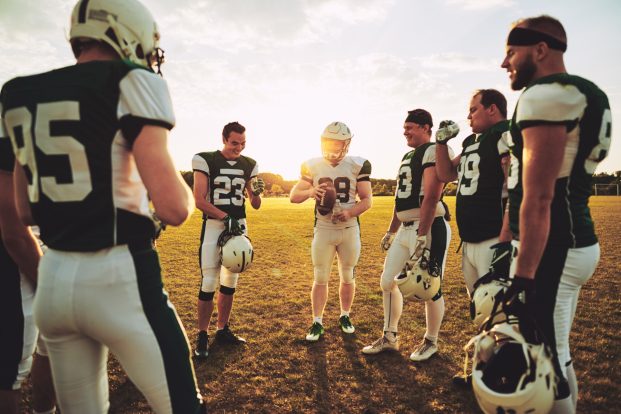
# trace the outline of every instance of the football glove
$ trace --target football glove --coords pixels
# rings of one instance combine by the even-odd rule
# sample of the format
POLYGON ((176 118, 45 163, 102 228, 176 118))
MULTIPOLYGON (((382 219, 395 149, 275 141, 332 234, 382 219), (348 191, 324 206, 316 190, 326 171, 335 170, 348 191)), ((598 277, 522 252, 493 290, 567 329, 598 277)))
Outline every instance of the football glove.
POLYGON ((435 138, 436 143, 446 145, 449 140, 457 136, 460 130, 459 126, 453 121, 450 120, 440 121, 439 129, 436 131, 435 138))
POLYGON ((252 193, 254 196, 258 196, 263 193, 265 188, 265 184, 262 178, 257 177, 257 179, 252 181, 251 185, 252 189, 252 193))
POLYGON ((410 258, 410 260, 417 261, 421 256, 422 255, 427 243, 427 236, 425 235, 418 235, 416 241, 414 252, 410 258))
POLYGON ((380 244, 380 248, 381 248, 383 252, 387 252, 389 249, 391 245, 394 238, 395 233, 390 232, 386 232, 386 233, 381 240, 380 244))
POLYGON ((151 215, 152 219, 153 220, 155 229, 154 234, 154 240, 159 238, 159 237, 164 230, 166 230, 166 224, 161 221, 154 211, 153 211, 151 215))
POLYGON ((512 259, 514 253, 514 249, 511 242, 502 242, 493 245, 489 248, 494 249, 491 263, 489 269, 491 273, 498 277, 505 278, 505 279, 509 278, 510 267, 512 259))
POLYGON ((509 279, 511 283, 508 289, 506 290, 502 300, 502 308, 506 315, 513 315, 517 316, 520 326, 520 330, 527 342, 535 344, 542 341, 535 320, 536 311, 535 306, 536 300, 535 283, 535 279, 526 278, 515 275, 513 279, 509 279))
POLYGON ((238 221, 234 218, 229 215, 227 215, 221 220, 224 222, 225 228, 225 232, 231 235, 242 235, 243 233, 242 229, 238 221))

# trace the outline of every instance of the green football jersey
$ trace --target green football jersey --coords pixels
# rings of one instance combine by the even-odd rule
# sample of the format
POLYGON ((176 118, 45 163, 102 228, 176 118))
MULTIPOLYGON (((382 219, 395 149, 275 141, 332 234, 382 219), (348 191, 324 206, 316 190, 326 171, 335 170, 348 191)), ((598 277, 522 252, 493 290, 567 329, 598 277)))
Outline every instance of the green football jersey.
MULTIPOLYGON (((395 207, 397 212, 404 211, 421 207, 424 196, 423 174, 425 169, 429 167, 434 167, 436 162, 434 143, 429 142, 421 145, 405 154, 401 162, 397 179, 397 185, 395 197, 395 207)), ((449 155, 452 159, 453 153, 449 147, 449 155)))
POLYGON ((585 247, 597 242, 593 223, 588 205, 592 184, 592 176, 597 166, 606 156, 610 145, 612 120, 608 98, 594 83, 577 76, 566 74, 555 74, 537 80, 527 87, 519 98, 511 124, 510 146, 511 150, 511 170, 509 180, 510 226, 515 235, 519 234, 519 211, 522 199, 522 161, 523 143, 522 130, 532 126, 556 124, 567 126, 567 143, 564 152, 564 159, 555 184, 554 198, 551 204, 551 215, 549 244, 570 247, 585 247))
POLYGON ((463 141, 460 162, 458 166, 458 186, 456 196, 456 215, 460 238, 466 242, 476 243, 498 236, 502 226, 503 216, 502 192, 504 181, 504 175, 501 164, 502 157, 508 156, 509 149, 503 135, 507 133, 509 126, 509 121, 501 121, 480 134, 472 134, 463 141))
MULTIPOLYGON (((14 156, 9 137, 4 128, 4 124, 0 118, 0 171, 12 172, 14 168, 14 156)), ((1 108, 0 111, 1 114, 1 108)))
MULTIPOLYGON (((198 171, 207 175, 209 182, 209 197, 207 201, 234 218, 239 219, 246 217, 245 206, 245 188, 247 183, 258 174, 258 166, 255 160, 245 156, 241 156, 235 160, 226 160, 219 150, 212 152, 204 152, 194 155, 192 162, 192 167, 194 171, 198 171)), ((207 218, 204 213, 202 218, 207 218)))
POLYGON ((28 179, 28 195, 34 220, 40 227, 42 241, 51 248, 66 251, 93 251, 135 241, 145 242, 154 236, 155 227, 151 217, 146 189, 141 180, 132 153, 132 145, 144 125, 155 125, 171 129, 175 121, 167 85, 162 78, 147 70, 127 62, 119 61, 97 61, 70 66, 37 75, 15 78, 4 85, 0 96, 3 122, 17 160, 23 167, 28 179))

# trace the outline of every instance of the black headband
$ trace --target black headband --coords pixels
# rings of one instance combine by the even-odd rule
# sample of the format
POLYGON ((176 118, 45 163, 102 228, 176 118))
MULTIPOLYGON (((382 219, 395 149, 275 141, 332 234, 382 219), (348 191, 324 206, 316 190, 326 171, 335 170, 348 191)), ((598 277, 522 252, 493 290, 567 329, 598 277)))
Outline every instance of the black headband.
POLYGON ((529 46, 534 45, 540 42, 545 42, 549 48, 565 52, 567 48, 567 44, 545 33, 527 28, 515 27, 510 32, 507 41, 507 46, 529 46))

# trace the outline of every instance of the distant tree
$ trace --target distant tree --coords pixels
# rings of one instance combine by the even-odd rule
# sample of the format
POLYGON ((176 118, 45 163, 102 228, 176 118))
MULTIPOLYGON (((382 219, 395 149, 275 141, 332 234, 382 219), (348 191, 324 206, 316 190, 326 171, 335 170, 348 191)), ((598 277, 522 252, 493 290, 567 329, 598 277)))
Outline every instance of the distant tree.
POLYGON ((445 188, 443 192, 444 195, 451 196, 455 196, 457 191, 457 182, 449 182, 451 183, 447 183, 445 188))
POLYGON ((284 192, 283 188, 278 184, 273 184, 271 187, 270 193, 273 195, 277 196, 281 196, 284 192))

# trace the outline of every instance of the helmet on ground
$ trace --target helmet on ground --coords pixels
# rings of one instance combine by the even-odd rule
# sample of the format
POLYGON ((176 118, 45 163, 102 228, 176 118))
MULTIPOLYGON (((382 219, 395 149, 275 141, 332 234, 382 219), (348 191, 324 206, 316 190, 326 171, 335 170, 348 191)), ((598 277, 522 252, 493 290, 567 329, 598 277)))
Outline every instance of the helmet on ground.
POLYGON ((229 235, 229 237, 225 237, 225 240, 222 240, 221 249, 222 266, 223 266, 233 273, 240 273, 248 269, 252 262, 254 254, 253 247, 248 237, 244 235, 229 235))
POLYGON ((414 262, 408 262, 400 274, 395 277, 395 281, 404 298, 408 299, 413 297, 422 300, 429 300, 436 296, 440 289, 441 285, 440 269, 435 261, 430 260, 430 250, 425 248, 420 257, 414 262))
POLYGON ((152 64, 156 64, 159 73, 159 67, 163 61, 163 53, 159 46, 160 35, 155 20, 150 12, 143 4, 136 0, 80 0, 74 7, 71 18, 70 39, 76 58, 79 54, 81 41, 90 39, 104 42, 114 49, 119 56, 141 66, 151 68, 152 64))
POLYGON ((548 413, 551 409, 555 398, 556 378, 549 348, 544 344, 528 344, 518 329, 518 324, 503 322, 494 326, 471 339, 465 348, 467 352, 473 345, 472 378, 473 390, 480 408, 487 414, 507 413, 524 414, 548 413))
POLYGON ((350 141, 353 136, 348 126, 341 122, 331 122, 324 130, 321 136, 322 152, 323 157, 329 162, 336 163, 340 161, 346 156, 349 147, 350 141))

